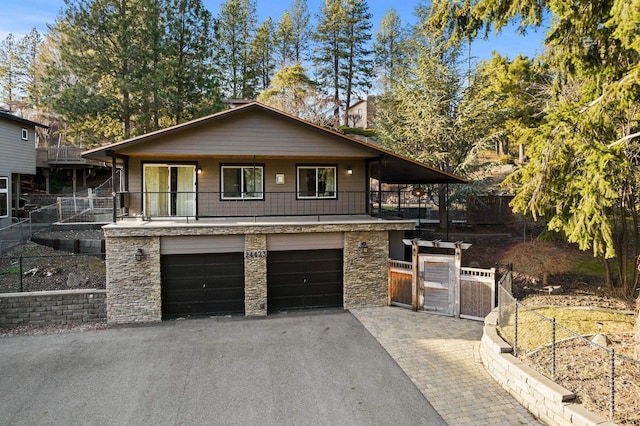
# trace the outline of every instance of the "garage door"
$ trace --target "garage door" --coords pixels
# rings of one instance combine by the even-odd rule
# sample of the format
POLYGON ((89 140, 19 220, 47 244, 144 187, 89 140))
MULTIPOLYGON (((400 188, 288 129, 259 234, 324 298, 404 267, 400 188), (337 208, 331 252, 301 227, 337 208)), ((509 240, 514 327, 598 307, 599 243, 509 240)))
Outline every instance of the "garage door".
POLYGON ((244 313, 244 272, 243 253, 236 253, 178 254, 161 256, 162 292, 162 308, 163 318, 186 316, 244 313))
POLYGON ((267 258, 267 304, 269 312, 281 310, 338 307, 343 307, 343 251, 339 249, 325 249, 319 250, 269 251, 267 258))

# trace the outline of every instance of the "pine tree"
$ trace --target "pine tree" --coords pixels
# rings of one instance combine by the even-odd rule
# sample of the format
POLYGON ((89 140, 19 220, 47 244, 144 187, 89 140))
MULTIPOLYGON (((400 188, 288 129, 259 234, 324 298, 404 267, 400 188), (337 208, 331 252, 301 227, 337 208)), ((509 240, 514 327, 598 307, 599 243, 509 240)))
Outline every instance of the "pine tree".
POLYGON ((223 76, 223 87, 227 95, 236 98, 243 97, 249 99, 254 97, 255 71, 251 53, 251 44, 254 37, 257 18, 255 0, 228 0, 221 5, 221 10, 217 24, 217 31, 218 51, 220 72, 223 76))
POLYGON ((270 86, 258 96, 258 101, 295 116, 325 127, 337 127, 332 118, 326 114, 332 108, 331 99, 320 91, 317 84, 308 77, 303 66, 299 64, 282 68, 276 72, 270 86))
POLYGON ((286 10, 278 22, 274 38, 275 40, 277 54, 280 67, 284 67, 295 60, 293 59, 294 53, 294 36, 292 22, 289 14, 286 10))
POLYGON ((216 83, 216 76, 212 69, 211 17, 199 0, 138 0, 120 1, 70 0, 47 36, 41 57, 46 64, 43 83, 44 104, 67 121, 69 141, 76 141, 88 145, 122 139, 213 112, 221 108, 216 83))
POLYGON ((293 56, 295 63, 300 64, 306 56, 311 35, 310 28, 310 15, 306 0, 294 0, 290 7, 290 15, 293 34, 293 46, 294 52, 293 56))
POLYGON ((333 113, 336 122, 339 122, 341 101, 340 92, 340 75, 342 60, 344 56, 343 23, 346 18, 346 12, 343 6, 342 0, 326 0, 323 6, 320 13, 317 17, 317 25, 316 32, 312 35, 316 45, 313 58, 313 62, 317 70, 320 84, 333 95, 334 110, 333 113))
POLYGON ((406 63, 406 35, 399 16, 393 7, 386 12, 381 21, 379 30, 375 33, 374 50, 374 63, 383 86, 384 91, 388 91, 393 83, 399 76, 406 63))
POLYGON ((19 62, 20 62, 17 42, 11 33, 0 43, 0 86, 3 104, 10 110, 14 110, 18 107, 19 73, 19 62))
POLYGON ((274 26, 271 17, 268 17, 262 25, 257 29, 256 36, 253 41, 252 47, 256 69, 258 76, 258 90, 262 91, 269 87, 275 67, 275 58, 274 31, 274 26))
POLYGON ((371 15, 366 0, 346 0, 345 5, 346 14, 345 29, 345 51, 346 55, 345 66, 341 73, 345 102, 344 123, 348 124, 348 109, 351 105, 353 96, 358 94, 361 100, 371 87, 371 81, 373 73, 372 67, 373 63, 369 46, 371 38, 371 15))
POLYGON ((371 85, 372 62, 368 48, 368 44, 371 38, 371 17, 366 0, 326 0, 318 17, 317 29, 313 37, 316 42, 316 47, 313 59, 321 84, 332 93, 334 105, 334 116, 339 122, 341 106, 345 106, 345 123, 347 119, 346 110, 351 104, 351 100, 359 90, 367 90, 371 85))

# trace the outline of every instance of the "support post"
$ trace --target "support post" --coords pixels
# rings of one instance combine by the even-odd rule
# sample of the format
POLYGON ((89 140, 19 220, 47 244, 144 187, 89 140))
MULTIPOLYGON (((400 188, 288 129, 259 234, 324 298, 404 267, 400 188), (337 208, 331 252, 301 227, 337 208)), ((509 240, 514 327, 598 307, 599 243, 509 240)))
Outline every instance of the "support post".
POLYGON ((419 266, 418 262, 419 258, 418 254, 419 252, 419 248, 418 243, 415 238, 412 242, 412 307, 414 311, 419 311, 419 302, 420 298, 419 289, 420 280, 419 273, 419 266))
POLYGON ((454 252, 454 294, 453 301, 454 299, 453 313, 455 318, 460 318, 461 304, 461 266, 462 250, 461 246, 462 242, 456 242, 454 252))
POLYGON ((113 209, 112 218, 112 222, 116 224, 117 218, 117 200, 116 198, 117 194, 115 185, 116 179, 116 170, 117 172, 116 163, 116 156, 115 152, 111 152, 112 162, 112 177, 111 175, 112 181, 112 211, 113 209))

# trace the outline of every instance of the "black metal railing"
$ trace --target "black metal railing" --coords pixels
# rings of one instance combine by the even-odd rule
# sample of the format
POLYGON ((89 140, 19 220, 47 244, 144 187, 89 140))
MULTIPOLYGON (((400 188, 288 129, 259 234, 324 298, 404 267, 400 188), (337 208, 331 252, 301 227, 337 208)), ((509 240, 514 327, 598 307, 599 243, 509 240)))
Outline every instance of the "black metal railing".
MULTIPOLYGON (((435 204, 417 200, 406 191, 344 191, 319 193, 287 192, 237 192, 232 194, 219 192, 148 192, 129 192, 118 193, 120 209, 117 217, 184 217, 207 218, 233 217, 356 215, 368 215, 376 217, 413 219, 438 222, 438 208, 435 204)), ((464 221, 464 206, 456 206, 450 210, 450 220, 464 221)))

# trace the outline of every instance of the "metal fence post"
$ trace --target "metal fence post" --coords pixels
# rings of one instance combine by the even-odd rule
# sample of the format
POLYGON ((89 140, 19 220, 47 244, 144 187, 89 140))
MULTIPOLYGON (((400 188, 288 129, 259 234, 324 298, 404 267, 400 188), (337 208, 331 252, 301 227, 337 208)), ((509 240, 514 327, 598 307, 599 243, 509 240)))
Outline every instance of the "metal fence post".
POLYGON ((615 350, 611 348, 610 353, 610 378, 609 382, 610 388, 610 404, 609 421, 613 422, 614 411, 615 407, 615 350))
POLYGON ((552 357, 552 379, 555 379, 556 375, 556 319, 552 317, 552 331, 551 335, 552 343, 551 341, 552 357))
POLYGON ((517 356, 517 352, 518 332, 518 304, 516 300, 515 305, 515 314, 514 335, 514 341, 513 354, 516 358, 517 356))
POLYGON ((23 258, 21 255, 19 258, 19 262, 20 284, 20 292, 23 292, 23 258))

